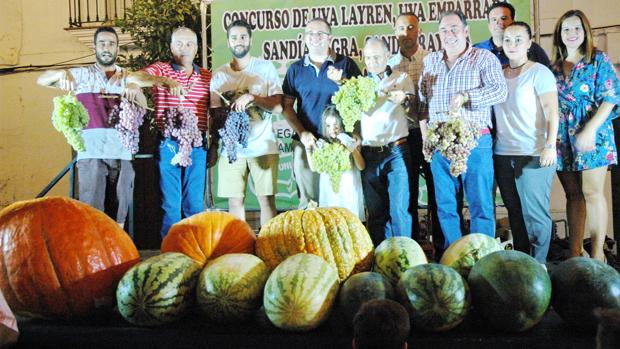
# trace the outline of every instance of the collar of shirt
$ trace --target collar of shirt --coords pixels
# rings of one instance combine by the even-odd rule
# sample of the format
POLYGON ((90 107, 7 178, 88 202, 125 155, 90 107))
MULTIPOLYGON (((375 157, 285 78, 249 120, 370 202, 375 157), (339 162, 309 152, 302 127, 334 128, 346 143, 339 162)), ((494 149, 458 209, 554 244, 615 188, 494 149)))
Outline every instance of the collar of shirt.
MULTIPOLYGON (((178 72, 184 69, 183 68, 183 67, 173 62, 171 62, 171 65, 174 70, 178 72)), ((199 74, 200 72, 200 68, 194 63, 192 63, 194 73, 199 74)))
POLYGON ((392 73, 393 72, 391 67, 388 65, 387 67, 386 65, 386 70, 382 73, 378 74, 374 74, 369 72, 365 72, 367 73, 366 75, 372 79, 377 83, 381 81, 385 78, 389 77, 392 73))
MULTIPOLYGON (((468 58, 472 53, 473 46, 472 45, 468 43, 467 46, 466 50, 457 58, 452 66, 453 67, 463 60, 468 58)), ((447 61, 447 55, 445 49, 442 49, 442 62, 446 63, 447 61)))
POLYGON ((503 50, 499 48, 494 44, 492 36, 491 38, 476 45, 479 48, 485 49, 489 51, 495 55, 500 61, 501 65, 508 64, 508 59, 503 50))
POLYGON ((114 65, 115 70, 113 75, 108 78, 106 72, 101 69, 97 64, 93 64, 90 68, 90 74, 93 74, 95 80, 98 87, 100 93, 121 93, 118 90, 122 91, 125 87, 125 79, 122 78, 122 69, 119 65, 114 65), (114 76, 117 79, 113 79, 114 76))
MULTIPOLYGON (((309 54, 305 54, 303 62, 304 67, 310 66, 314 68, 317 76, 318 76, 320 71, 320 67, 315 66, 311 61, 309 57, 309 54)), ((326 62, 330 62, 333 64, 335 61, 335 54, 331 52, 330 53, 326 59, 321 66, 326 62)))

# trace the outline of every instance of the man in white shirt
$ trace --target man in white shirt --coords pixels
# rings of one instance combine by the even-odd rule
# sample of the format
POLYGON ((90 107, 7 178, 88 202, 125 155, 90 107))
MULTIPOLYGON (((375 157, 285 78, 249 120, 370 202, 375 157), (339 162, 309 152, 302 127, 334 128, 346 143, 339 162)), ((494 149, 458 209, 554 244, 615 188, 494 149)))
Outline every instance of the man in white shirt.
POLYGON ((280 102, 282 91, 279 76, 273 64, 260 58, 252 57, 249 52, 251 44, 252 27, 244 20, 236 20, 227 29, 228 45, 233 56, 231 62, 219 67, 213 74, 210 87, 211 91, 211 108, 217 108, 229 103, 230 109, 238 112, 247 111, 250 116, 250 125, 247 148, 237 145, 237 160, 230 164, 222 146, 218 163, 218 175, 217 196, 228 198, 229 212, 241 219, 245 219, 244 202, 249 173, 252 177, 255 193, 261 209, 260 221, 262 226, 276 214, 275 198, 279 157, 279 148, 272 126, 272 113, 281 113, 282 109, 280 102), (219 96, 228 95, 229 90, 235 97, 224 100, 219 96))
POLYGON ((364 60, 368 74, 377 84, 378 97, 375 106, 363 114, 361 120, 362 144, 362 153, 367 166, 362 173, 364 196, 368 211, 368 225, 373 241, 377 246, 383 239, 395 236, 411 236, 412 220, 409 210, 410 199, 409 192, 411 177, 419 173, 410 174, 411 161, 407 138, 409 134, 406 112, 403 105, 407 95, 415 93, 414 85, 406 73, 394 71, 388 66, 389 50, 385 42, 377 38, 369 38, 364 49, 364 60))

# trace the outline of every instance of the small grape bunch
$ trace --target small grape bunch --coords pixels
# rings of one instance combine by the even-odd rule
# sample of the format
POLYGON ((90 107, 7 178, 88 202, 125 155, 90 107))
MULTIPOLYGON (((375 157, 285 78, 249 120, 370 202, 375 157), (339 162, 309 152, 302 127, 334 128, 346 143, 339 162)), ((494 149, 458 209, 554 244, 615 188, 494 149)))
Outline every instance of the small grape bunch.
POLYGON ((237 159, 237 145, 240 144, 243 148, 247 148, 248 144, 249 132, 250 117, 247 112, 243 111, 242 112, 230 111, 227 117, 223 127, 218 130, 221 139, 228 158, 229 163, 234 163, 237 159))
POLYGON ((192 163, 191 157, 192 148, 202 146, 202 136, 198 126, 198 120, 195 113, 190 109, 179 106, 166 109, 163 116, 165 127, 164 132, 164 137, 170 137, 177 141, 179 148, 177 152, 171 161, 171 165, 178 165, 184 167, 190 166, 192 163))
POLYGON ((122 98, 120 105, 116 105, 110 110, 108 121, 119 133, 119 137, 122 145, 133 154, 137 153, 139 149, 139 127, 143 124, 146 111, 145 109, 122 98))
POLYGON ((334 193, 338 193, 340 188, 340 181, 343 173, 346 171, 351 169, 350 152, 345 146, 339 143, 330 143, 326 142, 311 154, 311 158, 316 172, 325 173, 329 176, 334 193))
POLYGON ((72 146, 75 151, 86 151, 84 141, 82 134, 82 129, 88 124, 89 120, 88 112, 82 103, 72 94, 68 94, 63 96, 58 96, 53 99, 54 108, 52 114, 52 123, 55 129, 63 134, 67 140, 68 144, 72 146))

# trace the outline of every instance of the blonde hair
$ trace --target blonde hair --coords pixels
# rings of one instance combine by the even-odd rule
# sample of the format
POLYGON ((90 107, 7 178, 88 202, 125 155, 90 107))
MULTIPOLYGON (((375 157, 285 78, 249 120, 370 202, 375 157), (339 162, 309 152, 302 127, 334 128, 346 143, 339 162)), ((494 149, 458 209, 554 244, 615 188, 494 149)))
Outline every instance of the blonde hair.
MULTIPOLYGON (((343 121, 341 116, 338 111, 335 105, 328 105, 323 111, 322 115, 321 132, 322 136, 328 138, 327 133, 326 124, 325 122, 327 118, 332 117, 336 118, 340 124, 341 129, 345 130, 344 129, 343 121)), ((328 139, 329 141, 333 141, 333 139, 328 139)))
POLYGON ((584 32, 584 40, 579 49, 581 54, 583 54, 583 61, 588 65, 591 61, 595 51, 594 47, 592 31, 589 21, 583 12, 579 10, 569 10, 560 17, 555 26, 553 36, 552 65, 561 65, 563 61, 567 58, 567 49, 565 44, 563 43, 561 35, 562 27, 562 23, 567 19, 571 17, 577 17, 580 19, 584 32))

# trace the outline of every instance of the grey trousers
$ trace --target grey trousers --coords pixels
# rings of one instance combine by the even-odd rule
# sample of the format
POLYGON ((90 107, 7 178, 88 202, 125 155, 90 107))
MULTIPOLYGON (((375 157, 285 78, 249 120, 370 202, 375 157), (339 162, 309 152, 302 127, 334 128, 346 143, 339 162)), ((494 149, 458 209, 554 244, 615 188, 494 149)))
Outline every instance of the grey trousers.
POLYGON ((82 159, 77 161, 79 194, 79 200, 107 214, 119 224, 124 224, 128 211, 129 206, 133 199, 133 193, 135 173, 131 161, 127 160, 111 159, 82 159))
POLYGON ((549 212, 551 187, 556 166, 540 167, 538 156, 512 156, 494 155, 494 163, 496 180, 503 200, 508 212, 515 249, 532 255, 539 263, 545 263, 550 244, 552 227, 552 219, 549 212))
POLYGON ((296 140, 292 140, 293 152, 293 170, 297 186, 299 197, 299 209, 306 209, 310 201, 319 202, 319 186, 320 174, 311 171, 308 163, 306 150, 302 143, 296 140))

